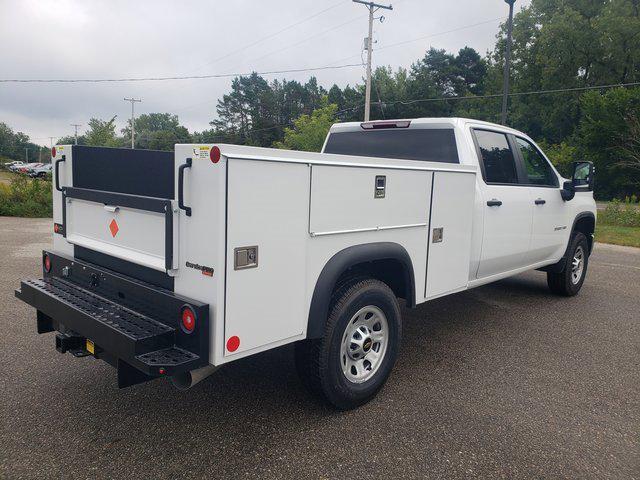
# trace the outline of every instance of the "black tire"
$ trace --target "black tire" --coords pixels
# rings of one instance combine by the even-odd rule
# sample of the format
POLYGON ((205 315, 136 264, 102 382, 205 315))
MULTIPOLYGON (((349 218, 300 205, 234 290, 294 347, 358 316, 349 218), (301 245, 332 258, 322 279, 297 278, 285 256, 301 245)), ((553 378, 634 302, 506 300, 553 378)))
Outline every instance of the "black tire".
POLYGON ((575 232, 570 239, 569 246, 567 252, 565 268, 559 273, 547 272, 547 282, 551 292, 558 295, 565 296, 574 296, 579 292, 584 282, 587 271, 589 256, 589 247, 587 239, 585 235, 579 232, 575 232), (578 279, 574 276, 573 262, 574 258, 581 248, 582 254, 582 261, 583 263, 581 272, 578 279))
MULTIPOLYGON (((395 363, 400 346, 402 330, 400 309, 395 295, 385 283, 374 279, 359 279, 344 284, 333 294, 332 303, 323 338, 298 342, 295 347, 296 367, 302 382, 309 390, 323 398, 337 409, 344 410, 353 409, 370 401, 384 385, 395 363), (358 311, 370 306, 380 309, 386 318, 388 330, 388 342, 377 368, 365 382, 355 383, 348 379, 342 368, 341 357, 341 347, 349 326, 353 326, 351 320, 358 311)), ((372 350, 375 345, 369 344, 372 350)))

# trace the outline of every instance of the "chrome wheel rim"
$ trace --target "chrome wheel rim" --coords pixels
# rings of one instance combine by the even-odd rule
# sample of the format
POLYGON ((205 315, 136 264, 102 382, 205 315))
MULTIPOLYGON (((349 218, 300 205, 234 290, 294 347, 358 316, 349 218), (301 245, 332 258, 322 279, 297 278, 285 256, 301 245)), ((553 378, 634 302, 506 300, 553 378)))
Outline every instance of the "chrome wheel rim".
POLYGON ((385 356, 389 341, 389 328, 386 316, 378 307, 370 305, 362 308, 352 316, 343 335, 340 352, 340 362, 343 373, 348 380, 353 383, 363 383, 370 379, 378 370, 385 356))
POLYGON ((571 273, 571 278, 573 285, 577 284, 581 279, 583 274, 584 268, 584 263, 585 257, 584 250, 582 246, 578 246, 575 252, 572 260, 571 273))

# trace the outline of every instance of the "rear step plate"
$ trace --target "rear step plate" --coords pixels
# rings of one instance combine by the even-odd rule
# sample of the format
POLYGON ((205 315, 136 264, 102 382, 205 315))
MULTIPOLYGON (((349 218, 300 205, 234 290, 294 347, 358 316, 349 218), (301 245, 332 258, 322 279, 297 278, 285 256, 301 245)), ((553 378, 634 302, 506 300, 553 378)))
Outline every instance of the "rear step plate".
POLYGON ((16 292, 16 296, 50 317, 57 319, 67 329, 77 333, 95 342, 98 346, 122 359, 132 359, 138 356, 159 350, 163 350, 174 346, 175 329, 140 313, 129 309, 63 279, 55 277, 50 277, 43 279, 21 281, 21 289, 16 292))

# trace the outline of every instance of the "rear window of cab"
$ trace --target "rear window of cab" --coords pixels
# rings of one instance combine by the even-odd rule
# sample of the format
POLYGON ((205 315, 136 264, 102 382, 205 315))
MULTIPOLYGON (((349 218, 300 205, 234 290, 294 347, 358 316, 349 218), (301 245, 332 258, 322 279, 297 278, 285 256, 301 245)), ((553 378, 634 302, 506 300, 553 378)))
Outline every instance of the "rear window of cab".
POLYGON ((453 128, 430 128, 426 129, 414 128, 403 129, 396 128, 340 132, 330 133, 323 153, 401 159, 459 164, 459 160, 454 132, 453 128))

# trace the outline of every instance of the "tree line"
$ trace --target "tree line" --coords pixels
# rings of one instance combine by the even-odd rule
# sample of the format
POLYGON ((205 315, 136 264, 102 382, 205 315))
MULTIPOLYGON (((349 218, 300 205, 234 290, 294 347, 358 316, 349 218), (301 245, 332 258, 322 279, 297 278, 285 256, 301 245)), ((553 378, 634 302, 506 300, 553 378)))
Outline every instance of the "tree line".
MULTIPOLYGON (((597 173, 596 195, 600 198, 621 197, 640 192, 640 86, 599 87, 640 82, 640 0, 534 0, 514 16, 511 79, 511 90, 515 95, 509 98, 508 125, 527 133, 536 140, 564 174, 568 174, 571 162, 578 160, 593 160, 597 173)), ((269 81, 255 73, 233 79, 229 92, 218 101, 209 130, 192 132, 180 124, 177 116, 169 113, 141 114, 136 120, 136 148, 172 149, 174 143, 213 142, 318 150, 331 123, 338 121, 357 121, 363 118, 364 88, 363 83, 325 88, 312 76, 307 82, 284 80, 269 81)), ((460 116, 496 122, 500 120, 506 25, 502 23, 494 49, 483 55, 468 46, 454 53, 432 47, 408 68, 378 67, 373 71, 371 119, 460 116)), ((130 125, 116 133, 115 118, 107 120, 93 118, 78 142, 90 145, 127 146, 130 138, 130 125)), ((73 143, 73 137, 60 139, 58 143, 73 143)))

